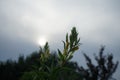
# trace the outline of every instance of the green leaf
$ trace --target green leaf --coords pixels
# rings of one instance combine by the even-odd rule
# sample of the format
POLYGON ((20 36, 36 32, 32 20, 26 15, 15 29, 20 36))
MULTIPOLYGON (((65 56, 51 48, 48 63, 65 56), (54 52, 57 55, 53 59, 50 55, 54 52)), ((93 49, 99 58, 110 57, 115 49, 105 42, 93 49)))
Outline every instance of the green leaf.
POLYGON ((58 53, 61 60, 64 60, 64 57, 59 49, 58 48, 58 53))
POLYGON ((67 58, 67 62, 68 61, 73 58, 73 55, 71 55, 67 58))
POLYGON ((65 43, 66 42, 62 41, 64 45, 64 49, 65 47, 65 43))
POLYGON ((66 35, 66 42, 68 42, 68 32, 66 35))
POLYGON ((72 51, 75 51, 79 49, 79 47, 77 46, 73 48, 72 47, 72 51))

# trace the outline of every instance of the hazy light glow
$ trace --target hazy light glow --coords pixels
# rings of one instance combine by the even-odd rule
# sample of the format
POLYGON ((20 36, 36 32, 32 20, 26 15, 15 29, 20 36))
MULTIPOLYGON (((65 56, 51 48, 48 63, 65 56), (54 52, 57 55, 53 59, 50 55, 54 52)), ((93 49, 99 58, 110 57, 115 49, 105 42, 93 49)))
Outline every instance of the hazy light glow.
POLYGON ((42 37, 38 39, 38 42, 39 46, 44 46, 45 45, 47 41, 45 37, 42 37))

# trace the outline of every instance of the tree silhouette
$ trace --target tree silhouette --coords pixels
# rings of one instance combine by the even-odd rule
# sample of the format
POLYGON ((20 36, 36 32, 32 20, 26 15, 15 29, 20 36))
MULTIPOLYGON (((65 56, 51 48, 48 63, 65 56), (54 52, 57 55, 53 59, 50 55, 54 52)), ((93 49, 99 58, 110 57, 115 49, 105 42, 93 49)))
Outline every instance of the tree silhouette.
POLYGON ((97 65, 93 64, 90 58, 89 59, 89 55, 88 57, 84 52, 84 56, 87 62, 86 65, 87 63, 88 69, 84 69, 83 67, 78 67, 79 72, 81 73, 85 80, 104 80, 115 79, 111 77, 113 76, 112 75, 115 71, 118 65, 118 60, 115 64, 113 61, 113 55, 112 54, 104 55, 103 56, 104 48, 106 47, 102 46, 99 53, 99 56, 95 56, 95 60, 97 61, 97 65))

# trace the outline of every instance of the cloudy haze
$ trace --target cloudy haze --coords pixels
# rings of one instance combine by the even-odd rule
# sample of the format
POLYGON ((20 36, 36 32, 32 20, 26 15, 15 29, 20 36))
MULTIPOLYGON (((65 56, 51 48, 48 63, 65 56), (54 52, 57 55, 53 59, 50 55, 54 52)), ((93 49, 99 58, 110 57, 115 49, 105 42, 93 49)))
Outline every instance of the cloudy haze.
POLYGON ((98 52, 101 45, 105 45, 106 47, 106 52, 111 53, 111 52, 114 54, 115 60, 119 60, 120 54, 120 43, 119 45, 120 37, 120 7, 120 0, 0 0, 0 60, 13 59, 15 59, 21 54, 27 55, 34 51, 38 50, 38 42, 41 37, 45 37, 49 43, 51 47, 52 50, 56 50, 57 48, 61 48, 62 42, 61 44, 61 40, 65 39, 65 36, 66 32, 70 32, 71 28, 75 25, 79 33, 79 35, 81 39, 81 43, 83 43, 83 45, 81 45, 80 52, 75 54, 75 60, 79 61, 79 60, 83 59, 79 56, 83 56, 82 55, 78 53, 85 52, 89 55, 92 56, 91 54, 93 53, 97 53, 98 52))

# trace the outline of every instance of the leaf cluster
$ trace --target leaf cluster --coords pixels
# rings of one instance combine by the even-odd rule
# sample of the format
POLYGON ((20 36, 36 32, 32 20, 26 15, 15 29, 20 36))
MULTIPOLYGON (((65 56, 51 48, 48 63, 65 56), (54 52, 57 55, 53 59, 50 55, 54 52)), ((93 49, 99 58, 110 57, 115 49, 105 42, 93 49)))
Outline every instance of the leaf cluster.
POLYGON ((46 44, 42 49, 40 46, 40 63, 42 65, 38 68, 37 68, 31 72, 30 73, 30 74, 29 73, 24 73, 26 74, 21 78, 21 80, 25 80, 24 77, 28 77, 26 75, 28 74, 30 75, 28 75, 29 78, 30 76, 32 72, 34 76, 35 75, 34 77, 31 76, 31 79, 32 77, 35 80, 64 80, 66 79, 73 80, 77 78, 81 78, 77 75, 80 75, 72 68, 66 67, 67 62, 73 57, 73 53, 77 50, 79 49, 79 44, 80 38, 78 38, 78 34, 75 27, 73 27, 71 31, 70 37, 67 33, 66 36, 66 41, 63 41, 64 47, 63 51, 60 51, 58 48, 58 57, 57 62, 59 64, 55 65, 56 63, 54 61, 55 61, 53 57, 53 60, 52 59, 51 63, 48 67, 48 62, 50 59, 50 55, 51 57, 49 46, 47 42, 46 44), (67 77, 68 76, 70 77, 67 77))
POLYGON ((58 49, 59 58, 60 62, 61 66, 62 65, 66 64, 64 63, 70 60, 71 59, 72 59, 74 52, 78 50, 80 45, 80 38, 78 38, 78 32, 77 32, 75 27, 73 27, 71 31, 71 34, 70 35, 66 34, 66 39, 67 40, 63 41, 64 47, 63 51, 61 51, 58 49))

